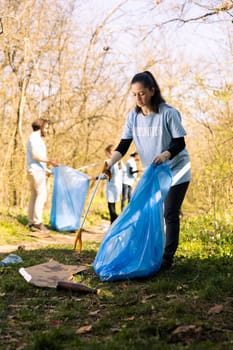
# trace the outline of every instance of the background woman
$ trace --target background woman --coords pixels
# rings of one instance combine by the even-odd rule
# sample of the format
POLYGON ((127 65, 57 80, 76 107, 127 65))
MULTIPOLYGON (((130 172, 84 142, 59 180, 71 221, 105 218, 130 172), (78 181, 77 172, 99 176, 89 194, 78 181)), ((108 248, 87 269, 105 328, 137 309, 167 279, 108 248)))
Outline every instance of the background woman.
MULTIPOLYGON (((112 165, 111 172, 111 177, 108 181, 107 179, 106 188, 106 195, 110 217, 110 221, 112 224, 117 217, 118 216, 116 212, 116 204, 120 199, 121 194, 122 190, 123 178, 123 169, 124 165, 123 162, 119 161, 112 165)), ((112 158, 111 157, 114 151, 114 145, 110 144, 105 148, 105 152, 108 158, 112 158)))

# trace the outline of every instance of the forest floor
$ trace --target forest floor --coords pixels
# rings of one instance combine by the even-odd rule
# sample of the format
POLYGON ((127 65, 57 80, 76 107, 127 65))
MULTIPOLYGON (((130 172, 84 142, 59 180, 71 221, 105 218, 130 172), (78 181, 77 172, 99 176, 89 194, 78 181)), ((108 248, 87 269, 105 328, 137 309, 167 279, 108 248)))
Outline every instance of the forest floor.
MULTIPOLYGON (((109 224, 108 220, 102 217, 98 220, 92 215, 90 222, 86 222, 82 236, 83 248, 81 254, 74 250, 75 233, 50 231, 48 236, 28 232, 26 216, 16 212, 14 213, 0 214, 0 260, 11 252, 20 256, 23 262, 0 267, 0 328, 1 340, 0 349, 9 350, 42 350, 46 349, 61 350, 107 350, 142 350, 146 348, 153 350, 233 350, 233 305, 232 288, 233 282, 232 235, 233 229, 232 225, 221 221, 213 223, 212 217, 194 217, 182 220, 180 242, 172 268, 167 271, 160 271, 146 278, 114 280, 102 281, 94 266, 101 241, 109 224), (85 270, 72 276, 74 282, 97 292, 87 293, 70 290, 61 290, 57 288, 38 287, 26 281, 19 272, 20 267, 27 268, 46 263, 52 260, 65 265, 86 266, 85 270)), ((115 265, 117 269, 132 268, 138 260, 138 253, 127 259, 127 265, 122 264, 115 265)), ((124 250, 125 256, 130 256, 128 251, 124 250)))

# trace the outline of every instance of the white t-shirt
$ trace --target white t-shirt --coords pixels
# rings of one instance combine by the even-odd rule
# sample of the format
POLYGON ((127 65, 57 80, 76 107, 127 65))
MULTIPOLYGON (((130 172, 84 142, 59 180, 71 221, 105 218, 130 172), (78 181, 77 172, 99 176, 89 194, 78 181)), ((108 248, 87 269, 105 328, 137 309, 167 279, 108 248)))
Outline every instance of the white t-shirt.
MULTIPOLYGON (((122 136, 122 139, 133 139, 141 160, 143 167, 145 168, 149 166, 157 155, 169 149, 172 138, 177 138, 184 137, 186 133, 182 125, 180 113, 175 109, 164 103, 162 103, 159 109, 159 113, 152 113, 146 116, 141 113, 137 113, 135 109, 130 112, 127 117, 122 136)), ((186 148, 173 158, 167 162, 170 167, 173 177, 190 162, 189 154, 186 148)), ((174 184, 179 184, 185 182, 190 181, 191 177, 191 172, 190 169, 174 184)))
POLYGON ((42 162, 39 162, 33 159, 32 152, 33 148, 33 152, 37 154, 39 158, 45 159, 47 158, 46 151, 46 146, 44 141, 42 137, 41 136, 40 131, 35 131, 33 132, 32 132, 28 140, 27 149, 27 169, 30 171, 39 170, 46 171, 46 163, 42 162))
POLYGON ((122 190, 123 177, 123 173, 124 165, 122 161, 121 163, 121 167, 120 169, 118 163, 114 164, 111 168, 111 170, 112 176, 110 180, 106 180, 106 193, 107 201, 110 203, 115 203, 119 201, 122 190))
POLYGON ((125 184, 129 186, 133 186, 133 184, 137 176, 137 173, 130 174, 130 168, 133 172, 136 171, 137 171, 137 165, 135 160, 134 157, 130 157, 126 163, 126 165, 123 177, 123 184, 125 184))

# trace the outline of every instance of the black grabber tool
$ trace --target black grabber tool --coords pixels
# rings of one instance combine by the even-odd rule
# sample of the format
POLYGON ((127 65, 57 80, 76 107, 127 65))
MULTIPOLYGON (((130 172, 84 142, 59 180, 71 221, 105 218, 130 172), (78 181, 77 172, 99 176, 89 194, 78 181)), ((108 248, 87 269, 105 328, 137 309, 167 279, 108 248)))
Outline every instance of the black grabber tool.
POLYGON ((107 174, 105 172, 108 165, 107 160, 106 162, 105 160, 103 169, 100 175, 97 177, 97 181, 95 185, 94 189, 89 202, 85 213, 79 229, 77 230, 74 244, 74 248, 75 250, 78 244, 77 252, 80 253, 82 249, 82 233, 84 224, 88 213, 95 195, 99 184, 101 180, 106 179, 111 179, 111 174, 110 170, 107 174))

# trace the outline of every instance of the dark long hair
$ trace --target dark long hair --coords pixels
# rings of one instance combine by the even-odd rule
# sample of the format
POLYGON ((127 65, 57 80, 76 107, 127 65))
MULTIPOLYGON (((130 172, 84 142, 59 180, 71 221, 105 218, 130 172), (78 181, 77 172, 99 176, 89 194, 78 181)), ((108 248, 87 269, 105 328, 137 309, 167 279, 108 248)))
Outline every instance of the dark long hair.
MULTIPOLYGON (((135 83, 139 83, 143 85, 145 89, 146 88, 150 89, 154 88, 154 94, 151 98, 151 105, 154 112, 157 113, 159 112, 159 106, 160 104, 165 102, 165 100, 161 94, 160 88, 157 82, 151 72, 147 71, 143 71, 145 72, 138 73, 134 76, 131 82, 131 85, 135 83)), ((141 108, 138 106, 136 106, 135 109, 137 113, 141 112, 141 108)))

